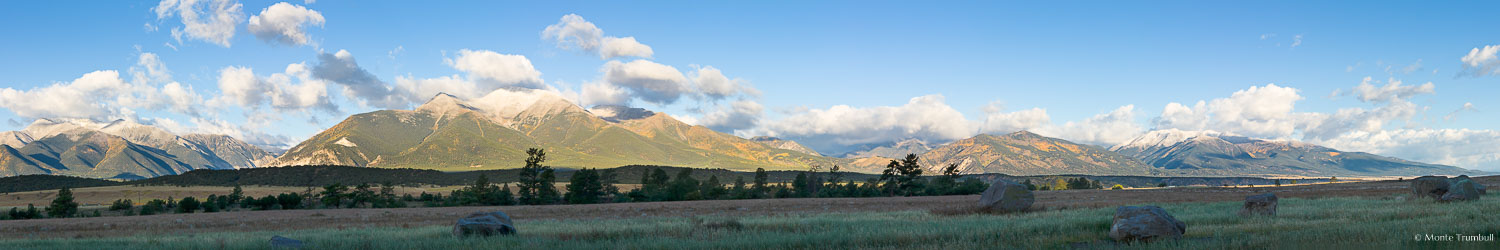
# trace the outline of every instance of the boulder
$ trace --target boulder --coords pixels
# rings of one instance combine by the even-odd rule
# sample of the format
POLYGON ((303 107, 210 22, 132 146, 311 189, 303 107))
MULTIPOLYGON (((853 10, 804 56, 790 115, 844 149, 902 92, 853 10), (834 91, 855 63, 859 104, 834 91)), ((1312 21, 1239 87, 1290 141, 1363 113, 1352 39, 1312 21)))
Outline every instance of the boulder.
POLYGON ((1165 210, 1155 206, 1122 206, 1117 209, 1113 220, 1113 224, 1109 232, 1109 237, 1119 242, 1148 242, 1167 239, 1180 239, 1185 232, 1185 223, 1179 221, 1169 214, 1165 210))
POLYGON ((1455 201, 1468 201, 1477 200, 1481 197, 1476 187, 1476 183, 1470 180, 1461 180, 1449 187, 1449 191, 1444 194, 1440 199, 1440 201, 1448 202, 1455 201))
POLYGON ((281 236, 277 235, 270 238, 270 245, 274 248, 301 248, 303 245, 302 241, 281 236))
POLYGON ((1272 216, 1276 215, 1278 204, 1278 197, 1273 193, 1266 193, 1266 194, 1247 196, 1243 207, 1239 214, 1243 216, 1254 215, 1263 215, 1272 216))
POLYGON ((1440 199, 1443 195, 1449 191, 1449 182, 1447 177, 1441 176, 1424 176, 1412 180, 1410 185, 1413 199, 1423 198, 1440 199))
POLYGON ((507 214, 499 211, 493 212, 484 212, 474 213, 457 221, 452 232, 455 237, 480 236, 485 237, 499 235, 511 235, 517 232, 511 219, 507 214))
POLYGON ((1013 182, 1001 179, 994 182, 982 194, 978 203, 979 208, 987 210, 1006 213, 1026 211, 1035 201, 1034 195, 1026 186, 1013 182))
POLYGON ((1487 194, 1486 187, 1478 182, 1471 179, 1466 175, 1461 175, 1450 180, 1450 188, 1453 183, 1464 180, 1468 180, 1474 182, 1475 187, 1479 195, 1483 195, 1487 194))

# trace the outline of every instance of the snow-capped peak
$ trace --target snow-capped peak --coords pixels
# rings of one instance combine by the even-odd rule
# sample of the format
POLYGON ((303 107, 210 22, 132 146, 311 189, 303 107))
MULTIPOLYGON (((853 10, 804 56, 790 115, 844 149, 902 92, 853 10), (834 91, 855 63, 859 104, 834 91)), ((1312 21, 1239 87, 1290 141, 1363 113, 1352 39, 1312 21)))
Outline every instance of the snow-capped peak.
POLYGON ((1140 149, 1158 147, 1168 147, 1200 136, 1213 137, 1223 136, 1228 134, 1216 131, 1209 130, 1199 131, 1189 131, 1179 130, 1175 129, 1154 130, 1124 143, 1111 147, 1110 150, 1115 151, 1132 148, 1140 149))

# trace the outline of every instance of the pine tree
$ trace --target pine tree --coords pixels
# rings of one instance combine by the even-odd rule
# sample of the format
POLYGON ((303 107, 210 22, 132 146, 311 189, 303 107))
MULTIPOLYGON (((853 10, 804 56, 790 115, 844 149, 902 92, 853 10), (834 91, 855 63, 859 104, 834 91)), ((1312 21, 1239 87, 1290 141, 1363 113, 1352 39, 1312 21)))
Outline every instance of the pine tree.
POLYGON ((555 202, 559 197, 558 192, 554 186, 555 178, 552 168, 541 164, 546 161, 545 150, 536 148, 531 148, 527 150, 528 157, 525 161, 525 164, 518 175, 519 201, 522 204, 529 205, 550 204, 555 202))
POLYGON ((765 196, 769 191, 768 182, 768 175, 766 171, 762 168, 757 168, 755 174, 753 183, 751 187, 751 195, 747 198, 756 199, 761 198, 765 196))
POLYGON ((604 187, 597 170, 585 168, 581 170, 575 171, 570 178, 570 183, 566 186, 567 192, 564 199, 571 204, 590 204, 599 202, 604 193, 604 187))
POLYGON ((58 195, 46 209, 48 216, 54 218, 66 218, 76 216, 78 209, 78 203, 74 201, 73 194, 69 188, 63 188, 58 191, 58 195))
POLYGON ((881 179, 888 195, 903 195, 908 196, 913 195, 922 188, 922 183, 919 182, 923 171, 918 163, 918 157, 914 154, 909 154, 905 158, 898 161, 893 159, 887 166, 887 168, 882 174, 881 179))

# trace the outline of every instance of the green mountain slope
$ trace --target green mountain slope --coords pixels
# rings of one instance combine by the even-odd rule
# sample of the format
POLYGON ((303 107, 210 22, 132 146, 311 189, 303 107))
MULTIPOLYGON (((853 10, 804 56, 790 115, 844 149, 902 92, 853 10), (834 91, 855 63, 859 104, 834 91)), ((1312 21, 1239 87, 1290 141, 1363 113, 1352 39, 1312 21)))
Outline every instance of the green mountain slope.
POLYGON ((957 164, 963 173, 998 173, 1012 175, 1046 175, 1069 174, 1106 175, 1161 175, 1162 173, 1138 161, 1098 147, 1077 144, 1064 140, 1037 135, 1026 131, 1022 131, 1000 136, 984 134, 950 143, 919 155, 927 171, 937 173, 950 164, 957 164))

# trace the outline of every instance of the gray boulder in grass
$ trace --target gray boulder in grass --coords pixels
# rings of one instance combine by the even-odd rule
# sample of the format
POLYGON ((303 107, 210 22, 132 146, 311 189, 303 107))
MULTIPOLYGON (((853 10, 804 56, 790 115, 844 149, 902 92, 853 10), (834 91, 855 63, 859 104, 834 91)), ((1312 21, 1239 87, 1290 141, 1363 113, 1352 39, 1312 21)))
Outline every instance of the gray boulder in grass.
POLYGON ((1243 207, 1239 214, 1243 216, 1256 215, 1261 215, 1272 216, 1276 215, 1278 204, 1278 197, 1273 193, 1268 193, 1264 194, 1251 196, 1247 196, 1243 207))
POLYGON ((1466 175, 1461 175, 1450 180, 1450 185, 1459 181, 1468 180, 1474 182, 1475 187, 1479 195, 1483 195, 1487 194, 1486 186, 1485 186, 1477 181, 1474 181, 1466 175))
POLYGON ((1185 232, 1186 225, 1157 206, 1122 206, 1117 208, 1108 236, 1118 242, 1148 242, 1172 239, 1180 239, 1185 232))
POLYGON ((472 214, 457 221, 452 232, 455 237, 479 236, 484 237, 499 235, 511 235, 517 232, 511 219, 507 214, 499 211, 493 212, 481 212, 472 214))
POLYGON ((978 203, 979 208, 987 210, 1006 213, 1026 211, 1035 201, 1034 195, 1026 186, 1006 180, 1000 179, 992 183, 982 194, 978 203))
POLYGON ((1424 176, 1412 180, 1410 184, 1413 199, 1424 198, 1439 199, 1449 191, 1450 182, 1447 177, 1441 176, 1424 176))
POLYGON ((1476 186, 1479 185, 1470 180, 1461 180, 1450 186, 1448 192, 1443 195, 1439 200, 1444 202, 1459 201, 1468 201, 1479 200, 1481 196, 1476 186))

